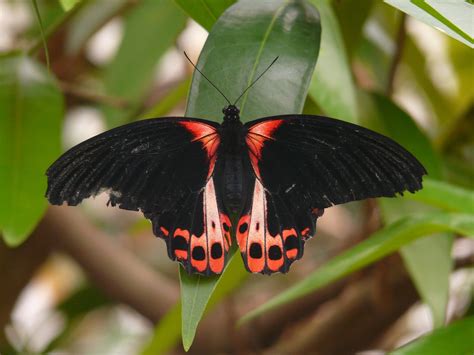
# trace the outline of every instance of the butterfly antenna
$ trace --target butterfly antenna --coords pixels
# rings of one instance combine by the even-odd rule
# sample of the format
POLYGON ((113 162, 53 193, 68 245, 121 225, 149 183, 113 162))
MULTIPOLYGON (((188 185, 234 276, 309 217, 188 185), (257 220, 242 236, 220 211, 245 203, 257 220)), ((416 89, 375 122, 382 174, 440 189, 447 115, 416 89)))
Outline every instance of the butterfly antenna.
POLYGON ((274 63, 278 60, 279 56, 277 56, 263 72, 247 87, 237 99, 234 103, 233 105, 236 105, 237 103, 250 88, 266 73, 274 63))
POLYGON ((186 52, 184 50, 184 54, 187 59, 195 69, 196 70, 215 88, 225 99, 228 103, 230 106, 231 104, 229 100, 216 85, 211 82, 196 66, 191 60, 188 56, 186 52))

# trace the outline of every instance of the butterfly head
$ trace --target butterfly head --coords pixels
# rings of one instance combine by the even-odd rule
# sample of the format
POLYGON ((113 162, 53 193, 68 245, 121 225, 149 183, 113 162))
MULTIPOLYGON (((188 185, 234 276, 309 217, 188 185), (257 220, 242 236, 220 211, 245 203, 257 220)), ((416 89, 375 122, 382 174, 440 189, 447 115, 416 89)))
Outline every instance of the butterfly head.
POLYGON ((223 108, 222 112, 224 113, 224 121, 237 121, 240 119, 239 115, 240 111, 236 106, 231 104, 223 108))

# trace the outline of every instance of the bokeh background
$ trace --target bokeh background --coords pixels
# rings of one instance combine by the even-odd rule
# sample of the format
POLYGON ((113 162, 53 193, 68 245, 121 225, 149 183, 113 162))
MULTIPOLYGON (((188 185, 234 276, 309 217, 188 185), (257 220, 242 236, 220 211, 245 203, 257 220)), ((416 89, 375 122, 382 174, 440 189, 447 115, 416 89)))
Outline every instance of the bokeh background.
MULTIPOLYGON (((439 265, 426 266, 421 246, 403 254, 396 253, 252 320, 238 329, 234 326, 240 317, 308 276, 329 260, 367 238, 397 218, 436 207, 419 207, 420 201, 397 205, 399 210, 387 216, 378 201, 365 201, 329 208, 319 221, 317 236, 306 245, 304 258, 293 265, 291 274, 271 276, 236 274, 237 282, 210 307, 198 329, 191 353, 300 353, 341 354, 374 349, 386 351, 399 347, 439 326, 433 319, 433 306, 446 317, 441 323, 448 323, 474 315, 473 287, 474 241, 457 233, 429 235, 444 240, 430 252, 440 258, 439 265), (447 304, 443 303, 444 294, 449 295, 447 304)), ((26 241, 12 249, 12 243, 0 242, 0 340, 2 353, 28 353, 59 352, 79 354, 129 354, 149 351, 181 354, 179 304, 180 294, 177 264, 168 259, 164 243, 153 236, 149 223, 138 213, 106 207, 107 196, 103 194, 75 208, 56 207, 48 209, 26 241)), ((63 1, 53 0, 0 0, 0 56, 23 50, 54 77, 64 101, 64 113, 61 117, 60 145, 62 151, 113 126, 139 118, 184 114, 193 69, 182 54, 184 49, 195 63, 208 35, 206 19, 196 23, 185 1, 138 0, 63 1), (35 7, 36 2, 50 55, 45 56, 35 7)), ((474 56, 470 47, 380 1, 334 1, 311 1, 327 9, 322 13, 322 31, 333 31, 342 44, 342 55, 361 107, 360 122, 370 126, 364 113, 372 108, 363 93, 377 92, 408 115, 429 142, 439 161, 441 180, 465 198, 461 210, 472 210, 472 190, 474 183, 474 56), (325 19, 330 16, 332 29, 325 27, 325 19)), ((330 114, 319 97, 309 94, 304 112, 330 114)), ((234 2, 229 0, 221 3, 222 10, 234 2)), ((51 123, 47 120, 41 123, 47 130, 51 123)), ((329 50, 322 41, 321 51, 329 50)), ((3 170, 14 167, 0 165, 3 170)))

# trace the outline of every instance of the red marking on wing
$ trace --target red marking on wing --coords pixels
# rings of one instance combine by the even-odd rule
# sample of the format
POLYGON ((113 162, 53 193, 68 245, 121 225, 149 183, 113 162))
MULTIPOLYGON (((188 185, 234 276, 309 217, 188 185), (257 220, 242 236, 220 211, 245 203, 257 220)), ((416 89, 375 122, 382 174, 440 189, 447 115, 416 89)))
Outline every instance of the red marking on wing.
POLYGON ((192 141, 200 141, 206 151, 209 162, 208 178, 211 176, 214 169, 215 164, 217 155, 217 150, 219 146, 220 142, 220 136, 215 128, 207 124, 199 122, 184 121, 180 121, 179 124, 186 128, 189 132, 193 134, 194 138, 192 141))
MULTIPOLYGON (((179 236, 184 237, 185 241, 189 243, 190 234, 188 230, 177 228, 174 232, 173 237, 175 238, 179 236)), ((188 251, 186 250, 182 250, 178 249, 173 251, 175 255, 178 260, 187 260, 188 258, 188 251)))
POLYGON ((169 232, 165 227, 161 226, 160 229, 164 236, 167 237, 169 236, 169 232))
POLYGON ((224 240, 226 253, 229 249, 231 244, 231 231, 232 225, 229 217, 223 213, 220 214, 220 218, 222 225, 222 230, 224 231, 224 235, 225 239, 224 240))
POLYGON ((266 140, 273 139, 272 136, 275 130, 283 123, 283 119, 276 119, 262 122, 257 124, 253 126, 249 129, 246 137, 246 141, 249 151, 249 156, 254 170, 257 176, 260 178, 260 173, 258 163, 261 158, 261 151, 264 145, 266 140))
MULTIPOLYGON (((297 234, 295 229, 293 228, 289 229, 287 229, 283 230, 282 235, 283 233, 283 239, 286 243, 287 238, 292 237, 297 238, 297 234)), ((298 250, 297 248, 293 248, 291 249, 286 249, 286 254, 287 258, 292 259, 296 258, 298 254, 298 250)))
POLYGON ((267 262, 267 266, 271 271, 275 272, 279 270, 283 266, 284 262, 283 251, 283 245, 281 237, 278 233, 276 236, 271 236, 267 228, 266 248, 267 262), (280 257, 273 259, 270 257, 271 253, 274 255, 274 251, 269 249, 272 248, 277 248, 280 252, 280 257))
POLYGON ((245 215, 241 217, 239 221, 236 236, 237 234, 237 241, 240 249, 242 253, 246 253, 247 240, 249 227, 250 217, 249 215, 245 215))

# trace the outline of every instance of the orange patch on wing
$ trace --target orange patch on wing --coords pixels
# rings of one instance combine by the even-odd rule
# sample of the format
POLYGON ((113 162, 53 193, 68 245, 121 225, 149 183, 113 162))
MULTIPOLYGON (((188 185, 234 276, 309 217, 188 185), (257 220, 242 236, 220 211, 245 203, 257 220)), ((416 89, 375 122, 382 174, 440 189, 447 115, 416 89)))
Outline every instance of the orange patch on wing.
POLYGON ((165 227, 161 226, 160 229, 164 236, 167 237, 169 236, 169 232, 165 227))
POLYGON ((190 247, 191 259, 191 264, 198 272, 202 272, 206 270, 208 261, 206 239, 205 234, 204 234, 200 237, 198 237, 194 235, 191 236, 191 243, 190 247), (204 252, 204 258, 201 260, 195 259, 193 255, 193 251, 195 247, 199 247, 203 248, 204 252))
MULTIPOLYGON (((188 230, 178 228, 174 231, 173 236, 173 238, 179 237, 183 237, 186 241, 188 244, 189 242, 190 234, 188 230)), ((182 260, 187 260, 188 258, 188 250, 183 250, 177 249, 173 251, 177 259, 182 260)))
POLYGON ((266 246, 267 254, 266 252, 267 260, 267 266, 270 270, 275 272, 279 270, 283 266, 284 262, 283 251, 282 239, 278 234, 274 237, 270 235, 267 230, 266 246), (270 257, 274 257, 276 253, 269 249, 273 247, 274 248, 278 248, 280 252, 280 258, 273 259, 270 257))
MULTIPOLYGON (((283 239, 286 243, 287 238, 291 236, 296 236, 294 237, 298 238, 296 231, 294 228, 289 229, 283 230, 283 239)), ((291 259, 295 259, 297 257, 298 253, 298 248, 296 247, 297 248, 287 249, 285 251, 287 258, 291 259)))
POLYGON ((210 179, 206 185, 204 195, 205 218, 207 242, 207 250, 209 262, 209 266, 212 272, 217 273, 221 273, 224 267, 224 263, 225 259, 224 254, 224 232, 217 203, 215 188, 213 179, 210 179))

